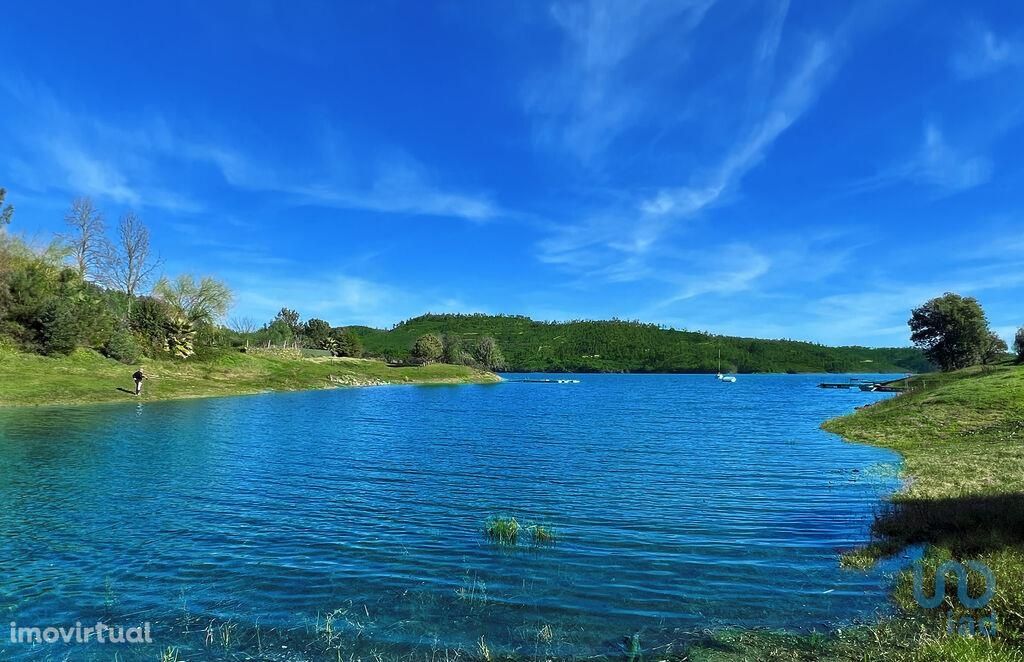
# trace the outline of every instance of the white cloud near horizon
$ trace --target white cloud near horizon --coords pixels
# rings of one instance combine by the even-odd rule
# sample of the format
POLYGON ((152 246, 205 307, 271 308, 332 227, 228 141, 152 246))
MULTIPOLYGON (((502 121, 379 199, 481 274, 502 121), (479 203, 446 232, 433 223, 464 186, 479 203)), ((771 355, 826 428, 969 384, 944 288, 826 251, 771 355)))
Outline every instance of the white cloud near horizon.
POLYGON ((232 316, 243 316, 267 322, 284 306, 300 311, 304 319, 321 318, 336 326, 363 325, 379 328, 388 328, 397 322, 429 312, 439 313, 476 311, 486 312, 485 308, 473 307, 458 297, 427 291, 411 291, 379 280, 333 272, 298 276, 263 277, 249 272, 229 272, 224 275, 236 294, 232 316))

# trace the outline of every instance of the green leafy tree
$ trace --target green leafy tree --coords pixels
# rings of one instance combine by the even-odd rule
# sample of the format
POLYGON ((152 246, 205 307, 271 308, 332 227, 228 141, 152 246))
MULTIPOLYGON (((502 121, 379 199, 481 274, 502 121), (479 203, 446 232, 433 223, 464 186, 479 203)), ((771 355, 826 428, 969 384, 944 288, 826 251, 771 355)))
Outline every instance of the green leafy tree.
POLYGON ((985 314, 977 300, 972 297, 963 297, 953 293, 946 294, 933 299, 913 310, 908 323, 912 332, 911 338, 915 345, 922 348, 927 358, 944 371, 956 370, 976 363, 981 357, 990 341, 990 332, 985 314))
POLYGON ((506 363, 503 355, 497 342, 493 337, 485 336, 479 340, 475 349, 474 355, 479 364, 489 370, 500 370, 505 368, 506 363))
POLYGON ((4 188, 0 187, 0 230, 10 224, 13 216, 14 210, 13 206, 9 204, 4 205, 7 191, 4 188))
POLYGON ((292 328, 286 320, 276 318, 256 335, 260 341, 270 345, 281 345, 290 342, 293 337, 293 333, 292 328))
POLYGON ((144 348, 135 334, 123 329, 116 329, 102 346, 101 351, 107 357, 126 364, 136 364, 144 354, 144 348))
POLYGON ((441 359, 444 363, 456 365, 463 365, 467 363, 470 358, 465 349, 462 340, 460 336, 452 333, 447 333, 442 336, 442 344, 443 346, 441 359))
POLYGON ((76 348, 79 334, 79 324, 73 304, 65 299, 56 296, 48 302, 42 311, 39 318, 39 338, 41 347, 44 353, 50 355, 68 355, 76 348))
POLYGON ((427 334, 418 338, 415 342, 411 350, 412 357, 419 362, 424 363, 430 363, 438 361, 441 357, 443 353, 443 344, 441 339, 435 334, 427 334))
POLYGON ((300 320, 300 316, 297 311, 287 308, 282 308, 277 314, 273 321, 285 323, 289 328, 293 337, 301 335, 303 328, 300 320))
POLYGON ((172 280, 161 278, 153 288, 153 295, 164 302, 170 309, 173 315, 186 319, 195 325, 214 325, 227 313, 233 298, 231 291, 225 284, 211 277, 203 277, 199 282, 191 274, 183 274, 172 280))
POLYGON ((152 357, 166 349, 168 328, 172 317, 172 312, 169 306, 161 300, 151 297, 138 297, 128 318, 128 327, 138 338, 142 344, 144 352, 152 357))
POLYGON ((1004 357, 1008 352, 1008 346, 1006 342, 994 332, 990 331, 982 350, 981 357, 982 364, 990 364, 1004 357))
POLYGON ((1024 327, 1019 327, 1016 333, 1014 343, 1014 349, 1017 355, 1019 361, 1024 361, 1024 327))
POLYGON ((322 319, 314 318, 309 320, 305 323, 303 332, 305 340, 313 348, 330 350, 332 348, 327 346, 328 341, 333 341, 333 336, 332 329, 329 323, 322 319))
POLYGON ((331 350, 334 355, 340 357, 358 357, 362 355, 362 344, 358 337, 351 330, 345 329, 338 329, 333 332, 331 339, 332 346, 331 350))

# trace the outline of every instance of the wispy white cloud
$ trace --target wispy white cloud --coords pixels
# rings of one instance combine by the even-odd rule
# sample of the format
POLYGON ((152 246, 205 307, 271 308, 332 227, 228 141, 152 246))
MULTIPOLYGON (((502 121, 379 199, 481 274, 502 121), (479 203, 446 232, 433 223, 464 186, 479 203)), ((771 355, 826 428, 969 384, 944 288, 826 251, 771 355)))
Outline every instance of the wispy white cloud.
POLYGON ((877 174, 854 183, 850 190, 855 193, 870 191, 908 182, 928 187, 940 193, 950 194, 968 190, 987 183, 993 177, 993 165, 990 159, 986 156, 952 146, 938 125, 929 121, 924 127, 922 141, 916 152, 904 162, 888 167, 877 174))
POLYGON ((348 162, 341 163, 337 154, 331 153, 313 175, 301 175, 268 165, 266 160, 218 145, 186 142, 180 145, 181 152, 193 159, 211 164, 220 172, 226 183, 244 190, 284 194, 297 203, 334 208, 363 210, 381 213, 454 218, 482 222, 511 213, 500 207, 489 193, 459 191, 439 185, 428 173, 426 167, 408 154, 392 149, 384 149, 374 158, 364 159, 372 165, 356 175, 348 162))
POLYGON ((658 307, 663 307, 708 294, 726 295, 739 293, 748 290, 761 278, 767 274, 772 265, 772 261, 768 256, 751 246, 744 244, 731 244, 703 253, 689 261, 685 268, 667 275, 676 289, 672 295, 658 303, 658 307))
MULTIPOLYGON (((684 222, 723 202, 728 194, 735 192, 744 176, 762 161, 777 139, 811 108, 838 65, 839 55, 829 39, 819 38, 809 40, 796 60, 799 64, 777 82, 776 62, 788 5, 781 2, 771 15, 761 39, 755 44, 748 92, 747 117, 741 119, 741 127, 712 166, 689 176, 690 181, 681 186, 661 188, 652 193, 634 195, 631 203, 614 205, 558 227, 538 245, 538 258, 543 262, 559 265, 588 277, 614 281, 653 279, 670 280, 667 276, 685 268, 700 269, 671 260, 662 242, 667 233, 679 232, 684 222)), ((745 264, 698 281, 685 276, 679 277, 679 290, 669 301, 745 287, 766 274, 772 261, 748 254, 745 264)))
POLYGON ((982 23, 972 23, 963 36, 959 46, 950 58, 950 65, 957 76, 963 79, 972 79, 987 76, 1007 67, 1024 66, 1024 39, 1000 36, 982 23))
POLYGON ((67 196, 89 195, 125 206, 159 208, 184 213, 200 211, 201 205, 176 191, 170 182, 156 175, 152 150, 154 143, 149 135, 158 133, 158 126, 149 131, 130 132, 118 125, 74 112, 60 103, 45 86, 31 84, 15 77, 6 77, 0 84, 0 99, 4 99, 10 118, 5 145, 21 186, 39 193, 58 191, 67 196))
POLYGON ((673 50, 662 66, 681 67, 686 61, 686 45, 689 33, 698 26, 716 0, 617 0, 612 2, 589 0, 581 3, 554 3, 549 15, 565 37, 561 59, 553 68, 530 79, 526 89, 526 108, 534 119, 537 135, 542 142, 566 150, 584 162, 589 162, 602 153, 628 127, 646 117, 651 108, 644 103, 645 89, 653 76, 639 76, 634 60, 659 37, 670 37, 673 50))
POLYGON ((990 160, 983 156, 972 156, 960 153, 949 145, 939 128, 932 123, 925 126, 924 140, 919 156, 906 165, 903 172, 907 177, 915 178, 942 188, 957 191, 975 187, 988 181, 992 174, 992 165, 990 160))
POLYGON ((44 87, 7 81, 0 90, 23 109, 21 124, 12 135, 22 147, 13 158, 25 186, 61 191, 65 195, 90 195, 126 206, 159 208, 181 213, 202 212, 204 204, 184 191, 180 173, 196 163, 214 168, 229 186, 247 191, 280 194, 296 204, 363 210, 385 214, 402 214, 486 221, 505 213, 489 194, 456 190, 437 183, 422 163, 389 147, 358 161, 376 164, 367 177, 362 169, 333 159, 314 164, 314 172, 293 173, 272 164, 273 158, 252 154, 174 130, 161 116, 116 123, 71 110, 44 87))
POLYGON ((378 212, 456 218, 474 221, 487 221, 505 213, 488 194, 477 194, 447 190, 434 184, 425 173, 422 165, 407 157, 391 157, 378 163, 374 176, 366 187, 356 187, 326 182, 309 185, 282 185, 282 190, 311 203, 340 208, 361 209, 378 212))
POLYGON ((765 114, 756 120, 744 137, 731 148, 706 181, 672 189, 664 189, 641 203, 640 210, 646 214, 656 216, 670 215, 684 218, 693 215, 719 200, 723 194, 733 188, 748 171, 762 161, 766 152, 782 133, 801 117, 817 98, 820 91, 834 69, 831 46, 824 40, 816 40, 807 50, 800 66, 790 77, 776 96, 770 100, 765 114))

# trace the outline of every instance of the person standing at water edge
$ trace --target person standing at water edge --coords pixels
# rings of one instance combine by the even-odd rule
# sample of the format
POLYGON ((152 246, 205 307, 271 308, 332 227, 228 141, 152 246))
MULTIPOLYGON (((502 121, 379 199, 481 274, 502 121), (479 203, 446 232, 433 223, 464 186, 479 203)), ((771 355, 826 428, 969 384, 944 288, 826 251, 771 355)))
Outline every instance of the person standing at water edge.
POLYGON ((141 366, 138 371, 133 374, 133 378, 135 383, 135 396, 139 396, 141 394, 142 386, 142 382, 145 378, 141 366))

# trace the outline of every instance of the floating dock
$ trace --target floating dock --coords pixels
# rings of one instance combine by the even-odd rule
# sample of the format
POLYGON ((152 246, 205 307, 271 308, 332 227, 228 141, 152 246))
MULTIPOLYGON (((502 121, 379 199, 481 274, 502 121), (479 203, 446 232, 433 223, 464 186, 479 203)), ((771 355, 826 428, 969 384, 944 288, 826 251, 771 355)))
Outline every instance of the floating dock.
POLYGON ((510 379, 505 381, 516 383, 536 383, 559 384, 576 384, 580 383, 580 380, 572 379, 535 379, 527 378, 525 379, 510 379))
POLYGON ((830 383, 822 383, 818 384, 818 388, 829 389, 854 389, 867 392, 901 392, 905 389, 901 387, 893 386, 894 383, 901 381, 906 378, 900 378, 893 380, 881 382, 877 381, 858 378, 851 378, 848 382, 830 383))

